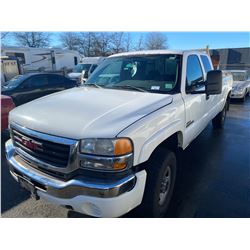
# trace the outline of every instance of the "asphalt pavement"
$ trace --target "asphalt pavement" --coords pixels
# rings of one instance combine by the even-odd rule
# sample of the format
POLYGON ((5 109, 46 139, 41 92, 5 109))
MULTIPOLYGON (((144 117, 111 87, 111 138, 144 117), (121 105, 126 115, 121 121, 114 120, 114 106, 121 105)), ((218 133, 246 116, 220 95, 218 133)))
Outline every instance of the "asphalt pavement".
MULTIPOLYGON (((241 218, 250 217, 250 96, 243 105, 238 101, 231 102, 230 110, 227 114, 225 128, 222 130, 213 130, 211 124, 199 135, 183 153, 181 170, 179 174, 175 192, 168 211, 165 217, 182 217, 186 218, 195 217, 232 217, 241 218)), ((13 218, 18 217, 86 217, 62 207, 50 203, 43 200, 36 201, 31 197, 27 191, 20 187, 18 183, 12 178, 8 170, 4 152, 4 143, 8 137, 2 134, 1 151, 1 207, 2 217, 9 217, 13 218)), ((132 211, 122 217, 144 217, 143 211, 132 211)))

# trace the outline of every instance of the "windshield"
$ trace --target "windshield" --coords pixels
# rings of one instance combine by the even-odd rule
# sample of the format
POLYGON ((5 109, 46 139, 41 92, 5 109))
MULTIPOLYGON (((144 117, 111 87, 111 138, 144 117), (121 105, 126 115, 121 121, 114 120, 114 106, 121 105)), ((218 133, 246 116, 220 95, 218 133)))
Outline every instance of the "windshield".
POLYGON ((246 79, 246 73, 244 72, 232 72, 234 82, 235 81, 245 81, 246 79))
POLYGON ((12 88, 16 87, 23 82, 23 80, 27 78, 26 76, 22 75, 18 75, 16 76, 10 80, 5 83, 4 86, 6 88, 12 88))
POLYGON ((88 71, 90 68, 91 64, 78 64, 73 70, 74 73, 81 73, 83 70, 88 71))
POLYGON ((173 91, 177 89, 179 84, 180 75, 181 55, 169 54, 163 55, 154 55, 132 56, 110 58, 104 61, 92 74, 86 83, 89 84, 97 84, 106 88, 116 88, 136 91, 142 90, 152 92, 164 93, 173 91))

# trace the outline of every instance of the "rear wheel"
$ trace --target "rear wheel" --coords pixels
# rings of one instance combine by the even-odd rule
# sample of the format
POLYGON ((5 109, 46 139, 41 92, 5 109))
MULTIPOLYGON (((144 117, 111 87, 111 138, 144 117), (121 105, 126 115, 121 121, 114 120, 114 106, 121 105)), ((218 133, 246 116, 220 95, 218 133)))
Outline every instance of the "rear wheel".
POLYGON ((222 111, 218 114, 217 115, 212 121, 213 127, 215 129, 220 129, 224 127, 224 125, 226 117, 227 107, 228 109, 228 104, 227 101, 222 111))
POLYGON ((167 210, 170 203, 174 188, 176 176, 177 166, 176 158, 175 153, 169 150, 165 149, 158 149, 151 157, 149 161, 147 170, 148 174, 143 202, 142 206, 143 210, 143 213, 150 217, 163 217, 166 213, 167 210))
POLYGON ((226 107, 226 111, 229 111, 230 107, 231 99, 230 98, 230 94, 227 99, 226 107))

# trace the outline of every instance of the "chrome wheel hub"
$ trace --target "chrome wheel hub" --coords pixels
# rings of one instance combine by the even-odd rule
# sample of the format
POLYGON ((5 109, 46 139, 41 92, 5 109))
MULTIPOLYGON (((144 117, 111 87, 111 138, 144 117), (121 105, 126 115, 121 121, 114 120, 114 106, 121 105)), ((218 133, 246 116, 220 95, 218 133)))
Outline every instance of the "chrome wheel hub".
POLYGON ((159 200, 159 205, 163 205, 166 199, 169 192, 170 187, 171 183, 171 169, 168 165, 162 177, 160 189, 159 200))

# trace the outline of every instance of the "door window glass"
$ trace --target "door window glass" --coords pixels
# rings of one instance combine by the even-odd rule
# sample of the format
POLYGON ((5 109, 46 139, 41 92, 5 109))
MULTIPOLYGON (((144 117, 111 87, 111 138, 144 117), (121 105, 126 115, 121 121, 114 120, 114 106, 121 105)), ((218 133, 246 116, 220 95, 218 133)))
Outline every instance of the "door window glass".
POLYGON ((24 82, 25 86, 25 87, 34 88, 42 87, 46 85, 47 85, 48 82, 47 79, 46 75, 43 76, 43 75, 39 76, 34 76, 28 79, 24 82))
POLYGON ((210 62, 207 56, 203 55, 201 55, 201 59, 206 73, 212 70, 212 67, 210 62))
POLYGON ((193 90, 198 89, 202 87, 204 87, 204 80, 202 70, 198 56, 194 55, 190 55, 187 60, 186 81, 186 90, 193 90))
POLYGON ((63 76, 57 75, 48 75, 48 83, 50 86, 55 85, 61 85, 65 82, 65 78, 63 76))

